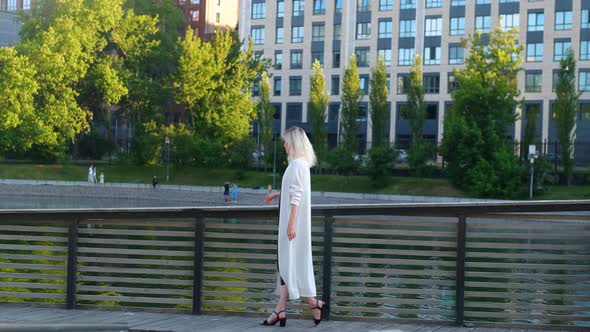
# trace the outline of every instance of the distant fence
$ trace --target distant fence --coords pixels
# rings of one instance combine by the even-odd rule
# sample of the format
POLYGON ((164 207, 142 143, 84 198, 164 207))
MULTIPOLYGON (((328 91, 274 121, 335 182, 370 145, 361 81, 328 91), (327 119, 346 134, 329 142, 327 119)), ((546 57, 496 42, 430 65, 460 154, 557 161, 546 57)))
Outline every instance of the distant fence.
MULTIPOLYGON (((331 317, 337 319, 415 321, 462 324, 468 322, 483 325, 538 326, 572 330, 590 328, 590 201, 565 201, 561 202, 526 202, 313 206, 313 254, 319 295, 331 305, 331 317)), ((236 313, 261 315, 271 309, 275 300, 277 207, 221 207, 217 208, 176 208, 71 210, 0 210, 0 300, 3 304, 21 302, 77 308, 120 308, 194 313, 236 313)), ((307 309, 304 304, 290 306, 290 314, 296 315, 307 309)))

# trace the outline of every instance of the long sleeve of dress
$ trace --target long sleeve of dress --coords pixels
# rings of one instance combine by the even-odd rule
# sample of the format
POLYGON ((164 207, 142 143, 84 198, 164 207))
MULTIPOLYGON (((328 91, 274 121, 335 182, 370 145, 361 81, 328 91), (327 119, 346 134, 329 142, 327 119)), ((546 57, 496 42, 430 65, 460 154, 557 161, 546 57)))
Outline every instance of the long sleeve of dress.
POLYGON ((292 182, 290 183, 289 190, 290 204, 298 206, 300 205, 304 190, 304 171, 303 167, 306 167, 300 163, 294 163, 294 169, 292 175, 292 182))

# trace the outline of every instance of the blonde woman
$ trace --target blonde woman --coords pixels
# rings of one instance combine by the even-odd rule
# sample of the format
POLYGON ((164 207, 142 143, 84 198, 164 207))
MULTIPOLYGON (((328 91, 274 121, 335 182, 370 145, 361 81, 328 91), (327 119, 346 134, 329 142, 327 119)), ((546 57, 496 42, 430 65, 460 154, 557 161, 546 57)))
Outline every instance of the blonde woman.
POLYGON ((311 308, 315 326, 319 324, 327 311, 328 307, 323 301, 315 299, 316 289, 312 258, 311 233, 311 197, 310 168, 316 164, 316 157, 312 146, 303 129, 296 127, 291 127, 283 135, 284 145, 288 158, 289 164, 283 176, 281 189, 281 193, 269 193, 265 198, 265 204, 271 204, 274 199, 279 199, 279 211, 278 256, 277 293, 279 300, 274 310, 267 319, 263 321, 261 325, 274 325, 279 321, 281 326, 286 326, 286 315, 285 311, 287 298, 294 300, 303 297, 311 308))

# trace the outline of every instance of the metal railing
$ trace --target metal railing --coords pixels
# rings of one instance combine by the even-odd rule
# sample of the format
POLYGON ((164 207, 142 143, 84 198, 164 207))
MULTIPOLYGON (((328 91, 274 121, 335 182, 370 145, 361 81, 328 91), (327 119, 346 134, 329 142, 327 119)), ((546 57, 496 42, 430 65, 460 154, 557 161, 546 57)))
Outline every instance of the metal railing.
MULTIPOLYGON (((420 204, 318 205, 313 207, 313 253, 319 294, 331 307, 331 317, 338 319, 368 319, 486 325, 533 326, 576 330, 590 327, 590 201, 517 202, 420 204)), ((0 210, 0 301, 64 306, 68 308, 123 307, 131 309, 190 312, 194 314, 211 313, 260 314, 272 306, 276 281, 276 207, 210 207, 206 208, 166 208, 35 210, 0 210)), ((292 305, 290 314, 296 315, 307 308, 302 305, 292 305)))

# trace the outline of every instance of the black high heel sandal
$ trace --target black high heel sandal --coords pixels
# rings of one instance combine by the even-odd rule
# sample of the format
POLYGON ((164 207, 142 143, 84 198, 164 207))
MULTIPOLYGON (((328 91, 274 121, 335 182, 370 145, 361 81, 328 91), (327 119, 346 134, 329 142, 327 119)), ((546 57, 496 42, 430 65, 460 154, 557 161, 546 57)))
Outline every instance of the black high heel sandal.
POLYGON ((315 326, 319 325, 323 318, 327 317, 327 310, 328 308, 327 303, 323 302, 322 308, 318 306, 319 302, 320 301, 316 299, 316 305, 310 310, 320 310, 320 319, 313 319, 315 324, 315 326))
POLYGON ((281 319, 279 316, 281 312, 282 313, 286 311, 284 310, 282 310, 277 313, 276 311, 273 311, 272 314, 275 314, 277 318, 278 319, 271 323, 269 323, 267 319, 264 320, 261 324, 261 325, 266 326, 272 326, 276 325, 277 322, 280 322, 280 327, 285 327, 286 325, 287 318, 286 317, 281 319))

